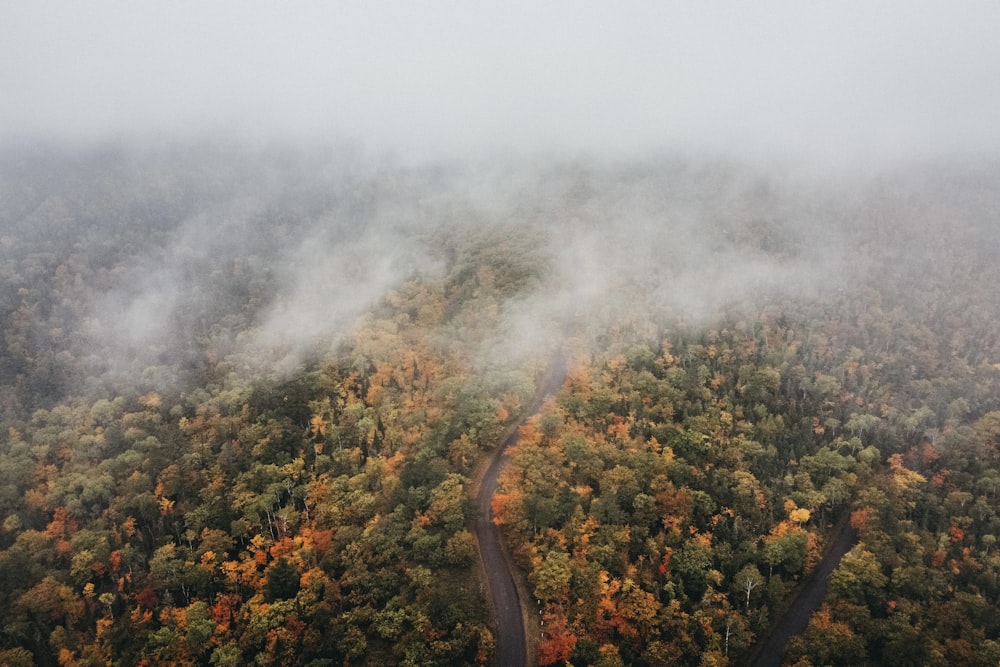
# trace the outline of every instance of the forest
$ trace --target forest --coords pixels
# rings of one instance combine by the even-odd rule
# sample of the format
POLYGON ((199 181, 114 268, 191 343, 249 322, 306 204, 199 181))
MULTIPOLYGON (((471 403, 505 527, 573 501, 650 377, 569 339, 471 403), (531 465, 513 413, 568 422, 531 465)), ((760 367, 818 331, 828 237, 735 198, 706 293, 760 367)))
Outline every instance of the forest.
POLYGON ((477 477, 508 429, 519 428, 491 510, 530 599, 525 601, 537 665, 747 665, 820 559, 836 528, 849 522, 858 539, 831 575, 825 599, 781 658, 786 665, 997 665, 1000 655, 1000 308, 1000 164, 933 162, 831 176, 775 165, 675 158, 410 165, 373 160, 347 147, 307 149, 218 143, 165 148, 111 143, 83 148, 33 143, 4 145, 0 162, 0 664, 19 666, 162 665, 490 665, 497 642, 473 531, 477 477), (563 382, 536 412, 529 409, 542 381, 556 367, 566 370, 563 382))

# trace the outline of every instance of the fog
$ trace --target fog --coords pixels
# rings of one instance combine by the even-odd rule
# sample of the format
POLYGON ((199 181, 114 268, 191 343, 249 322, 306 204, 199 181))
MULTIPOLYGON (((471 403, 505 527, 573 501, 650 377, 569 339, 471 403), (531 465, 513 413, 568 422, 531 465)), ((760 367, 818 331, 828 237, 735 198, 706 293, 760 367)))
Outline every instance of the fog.
MULTIPOLYGON (((176 365, 215 359, 292 371, 314 348, 346 336, 357 316, 413 277, 439 280, 447 273, 446 242, 485 230, 542 268, 536 283, 502 304, 495 337, 480 342, 477 364, 527 364, 568 332, 595 341, 609 330, 649 327, 651 313, 707 323, 722 310, 854 289, 880 257, 906 264, 937 258, 933 230, 946 218, 952 233, 974 247, 996 218, 991 166, 1000 154, 1000 43, 995 38, 1000 6, 993 2, 945 3, 594 3, 295 3, 163 3, 152 5, 97 3, 4 4, 0 10, 0 139, 7 206, 0 227, 5 255, 13 258, 38 234, 68 248, 82 227, 115 257, 99 277, 102 297, 77 305, 72 335, 93 378, 136 378, 147 386, 167 386, 176 365), (947 165, 956 180, 934 176, 922 190, 921 165, 947 165), (152 229, 156 240, 119 242, 118 235, 142 237, 152 229)), ((56 251, 38 262, 49 274, 67 258, 56 251)))
MULTIPOLYGON (((598 345, 612 332, 634 341, 679 318, 696 326, 713 323, 721 312, 746 314, 784 298, 811 297, 853 287, 847 267, 861 276, 864 268, 849 253, 860 243, 844 223, 868 205, 839 201, 846 191, 841 186, 805 186, 799 177, 725 163, 667 160, 627 166, 605 161, 456 163, 438 167, 379 166, 348 150, 308 154, 230 148, 137 154, 128 148, 101 161, 70 168, 76 186, 59 188, 57 196, 81 219, 74 231, 91 227, 90 241, 57 252, 53 265, 79 254, 78 264, 100 265, 91 248, 110 245, 120 253, 98 298, 78 305, 84 310, 79 337, 91 378, 98 384, 133 382, 146 389, 177 388, 176 369, 221 365, 238 383, 260 372, 294 373, 307 358, 333 350, 352 332, 359 317, 409 281, 418 280, 440 291, 450 278, 472 281, 483 265, 513 285, 503 300, 478 302, 468 314, 445 317, 435 337, 469 346, 470 363, 484 367, 533 366, 572 336, 585 345, 598 345), (468 339, 470 326, 462 317, 495 318, 485 339, 468 339), (470 272, 451 263, 456 250, 459 262, 472 262, 470 272), (131 244, 114 237, 124 233, 138 236, 131 244), (82 217, 87 210, 97 210, 94 220, 82 217), (122 221, 106 219, 123 211, 122 221)), ((52 238, 53 247, 72 243, 52 238)), ((899 217, 895 205, 885 215, 899 217)))
POLYGON ((799 3, 770 1, 761 3, 457 3, 296 3, 291 6, 259 2, 84 3, 4 3, 0 11, 0 133, 4 139, 38 137, 89 142, 124 136, 152 142, 231 134, 250 140, 351 141, 375 153, 410 161, 470 156, 558 154, 624 156, 661 151, 858 165, 963 152, 993 155, 1000 149, 1000 44, 995 38, 1000 6, 992 2, 799 3))

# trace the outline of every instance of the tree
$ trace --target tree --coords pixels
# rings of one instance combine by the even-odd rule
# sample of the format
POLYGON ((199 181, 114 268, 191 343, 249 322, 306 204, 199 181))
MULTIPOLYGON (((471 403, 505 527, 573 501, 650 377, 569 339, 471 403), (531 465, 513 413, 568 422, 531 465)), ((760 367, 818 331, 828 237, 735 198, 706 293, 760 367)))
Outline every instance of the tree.
POLYGON ((745 608, 749 609, 750 600, 752 592, 761 585, 764 579, 757 567, 752 564, 746 564, 734 577, 733 584, 736 589, 745 595, 745 608))
POLYGON ((458 531, 446 541, 444 554, 446 561, 450 564, 456 566, 464 566, 473 563, 477 555, 477 546, 474 536, 467 530, 463 529, 458 531))
POLYGON ((839 597, 848 601, 863 604, 867 601, 881 599, 883 595, 883 590, 888 581, 874 553, 866 549, 864 543, 860 543, 852 548, 842 559, 839 565, 830 576, 830 591, 839 597))
POLYGON ((28 612, 43 622, 55 624, 63 622, 70 626, 84 615, 84 603, 70 587, 60 582, 51 576, 47 576, 17 599, 17 607, 28 612))
POLYGON ((789 642, 786 652, 788 659, 798 664, 803 660, 808 660, 807 664, 823 665, 828 664, 848 665, 863 664, 868 657, 864 640, 853 632, 851 627, 845 623, 832 620, 830 610, 825 606, 812 615, 804 633, 794 638, 789 642))
POLYGON ((530 578, 534 586, 534 592, 537 598, 546 601, 557 601, 564 600, 569 592, 569 585, 573 574, 569 562, 569 555, 562 551, 553 550, 546 554, 540 566, 531 573, 530 578))
POLYGON ((465 511, 469 501, 464 489, 464 478, 456 473, 450 473, 440 484, 431 491, 428 508, 426 513, 432 524, 441 525, 451 534, 461 528, 466 516, 465 511))
POLYGON ((294 598, 299 591, 300 583, 300 577, 298 569, 284 557, 280 557, 268 570, 264 587, 265 599, 269 602, 294 598))
POLYGON ((563 614, 548 610, 543 616, 542 635, 538 648, 538 665, 545 665, 563 663, 569 660, 577 641, 576 635, 568 629, 566 619, 563 614))

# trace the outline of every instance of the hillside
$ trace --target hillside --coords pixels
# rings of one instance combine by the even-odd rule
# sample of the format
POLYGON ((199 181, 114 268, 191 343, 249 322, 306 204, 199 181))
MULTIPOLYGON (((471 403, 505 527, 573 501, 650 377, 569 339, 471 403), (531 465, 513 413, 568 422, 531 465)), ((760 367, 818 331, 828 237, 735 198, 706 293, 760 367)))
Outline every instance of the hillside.
POLYGON ((1000 344, 999 179, 996 164, 930 164, 849 179, 802 175, 793 168, 673 159, 401 166, 338 149, 253 148, 227 144, 152 149, 111 143, 99 149, 7 145, 0 155, 0 605, 0 663, 14 665, 488 665, 497 644, 478 569, 472 478, 509 428, 525 418, 493 502, 493 513, 535 600, 541 665, 742 665, 819 559, 834 523, 848 516, 861 540, 832 575, 826 602, 787 650, 795 665, 987 665, 1000 660, 1000 625, 992 611, 1000 601, 1000 344), (566 361, 567 380, 534 415, 525 410, 554 360, 566 361))

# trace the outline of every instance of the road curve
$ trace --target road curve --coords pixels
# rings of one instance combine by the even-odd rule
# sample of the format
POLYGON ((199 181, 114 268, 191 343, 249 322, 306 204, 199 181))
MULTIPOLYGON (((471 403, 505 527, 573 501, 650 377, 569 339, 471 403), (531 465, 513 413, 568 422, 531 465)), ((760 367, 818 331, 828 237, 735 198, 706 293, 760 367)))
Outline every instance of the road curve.
POLYGON ((500 537, 499 530, 493 522, 492 499, 498 487, 498 477, 508 459, 506 450, 518 441, 520 425, 539 410, 546 397, 555 392, 565 378, 565 364, 560 360, 552 363, 536 394, 519 421, 509 427, 502 437, 480 482, 476 499, 480 511, 474 531, 479 547, 480 559, 493 611, 496 633, 495 667, 526 667, 529 659, 525 619, 526 613, 515 582, 513 566, 500 537))

